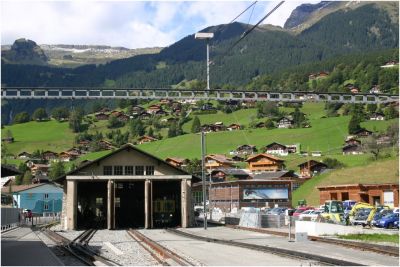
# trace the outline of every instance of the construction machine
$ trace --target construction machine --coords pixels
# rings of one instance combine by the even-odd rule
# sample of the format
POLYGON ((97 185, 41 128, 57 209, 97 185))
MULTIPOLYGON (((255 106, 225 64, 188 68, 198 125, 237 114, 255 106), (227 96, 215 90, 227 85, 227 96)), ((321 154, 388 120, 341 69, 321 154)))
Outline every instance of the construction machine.
POLYGON ((342 201, 334 200, 329 200, 325 202, 324 209, 323 213, 320 214, 320 220, 318 221, 325 222, 339 224, 345 225, 346 223, 345 217, 344 214, 344 209, 342 201))
POLYGON ((379 211, 383 209, 389 209, 389 207, 387 206, 381 206, 377 207, 368 203, 361 202, 357 202, 353 207, 350 212, 346 215, 347 224, 354 224, 352 225, 360 224, 364 227, 367 226, 371 227, 372 220, 374 219, 375 214, 379 211))

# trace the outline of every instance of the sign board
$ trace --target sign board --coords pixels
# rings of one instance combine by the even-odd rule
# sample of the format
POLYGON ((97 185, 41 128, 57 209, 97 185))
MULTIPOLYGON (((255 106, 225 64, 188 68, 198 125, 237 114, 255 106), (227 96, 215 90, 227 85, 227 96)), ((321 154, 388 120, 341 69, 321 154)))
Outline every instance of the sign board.
POLYGON ((286 188, 255 188, 253 189, 244 189, 243 192, 243 199, 248 200, 261 199, 265 200, 266 199, 288 199, 288 189, 286 188))
POLYGON ((394 195, 393 191, 384 191, 384 195, 383 199, 384 205, 391 207, 395 206, 394 205, 394 195))

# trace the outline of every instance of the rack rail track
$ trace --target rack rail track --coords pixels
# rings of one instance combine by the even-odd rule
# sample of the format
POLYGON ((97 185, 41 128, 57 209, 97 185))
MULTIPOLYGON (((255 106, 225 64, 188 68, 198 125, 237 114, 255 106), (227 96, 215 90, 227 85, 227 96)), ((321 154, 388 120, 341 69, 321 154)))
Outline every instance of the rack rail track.
MULTIPOLYGON (((348 247, 364 251, 368 251, 391 256, 399 257, 399 250, 397 247, 375 244, 371 244, 352 241, 346 240, 341 240, 323 237, 315 236, 308 236, 308 239, 312 241, 327 243, 341 246, 348 247)), ((284 232, 276 231, 265 229, 250 228, 238 226, 228 225, 224 226, 235 229, 239 229, 249 231, 262 233, 288 237, 288 233, 284 232)))
POLYGON ((41 231, 58 245, 57 247, 73 256, 77 258, 86 265, 91 266, 116 266, 121 265, 100 255, 88 247, 88 243, 95 234, 96 230, 92 229, 87 230, 82 233, 72 241, 65 237, 55 232, 48 229, 49 228, 45 228, 41 231))
POLYGON ((304 260, 312 260, 317 262, 321 265, 346 266, 366 266, 358 263, 346 261, 323 256, 296 251, 291 250, 287 249, 252 244, 234 241, 228 240, 218 239, 201 236, 196 235, 188 233, 174 229, 167 229, 167 232, 173 233, 182 236, 190 238, 197 240, 222 244, 232 246, 240 247, 263 252, 275 254, 280 256, 294 258, 304 260))
POLYGON ((133 238, 146 250, 162 265, 179 266, 194 266, 194 264, 189 261, 181 256, 158 243, 144 235, 138 231, 134 229, 129 229, 128 234, 133 238))

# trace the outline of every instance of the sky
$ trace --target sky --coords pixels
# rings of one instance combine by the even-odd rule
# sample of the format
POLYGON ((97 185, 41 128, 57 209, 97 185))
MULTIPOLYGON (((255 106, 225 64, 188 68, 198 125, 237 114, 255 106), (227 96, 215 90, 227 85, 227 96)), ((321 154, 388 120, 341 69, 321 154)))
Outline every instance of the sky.
MULTIPOLYGON (((7 0, 0 0, 1 18, 1 44, 11 44, 18 38, 28 38, 39 44, 76 44, 120 46, 129 48, 162 47, 168 46, 185 37, 209 26, 228 23, 255 1, 132 1, 71 0, 67 1, 7 0)), ((239 17, 238 21, 246 23, 255 24, 281 1, 259 1, 251 8, 239 17)), ((294 8, 303 3, 317 3, 321 1, 287 1, 262 23, 283 26, 286 20, 290 15, 294 8)))

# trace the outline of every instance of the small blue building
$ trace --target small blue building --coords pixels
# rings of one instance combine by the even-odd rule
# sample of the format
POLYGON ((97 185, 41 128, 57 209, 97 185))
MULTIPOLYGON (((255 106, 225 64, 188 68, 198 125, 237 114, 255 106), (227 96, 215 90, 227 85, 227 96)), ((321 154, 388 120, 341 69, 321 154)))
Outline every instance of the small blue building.
POLYGON ((54 214, 61 213, 62 207, 63 189, 60 187, 53 184, 41 183, 43 184, 37 184, 18 186, 12 186, 13 196, 13 206, 17 208, 30 209, 33 213, 42 215, 43 216, 48 216, 54 214))

